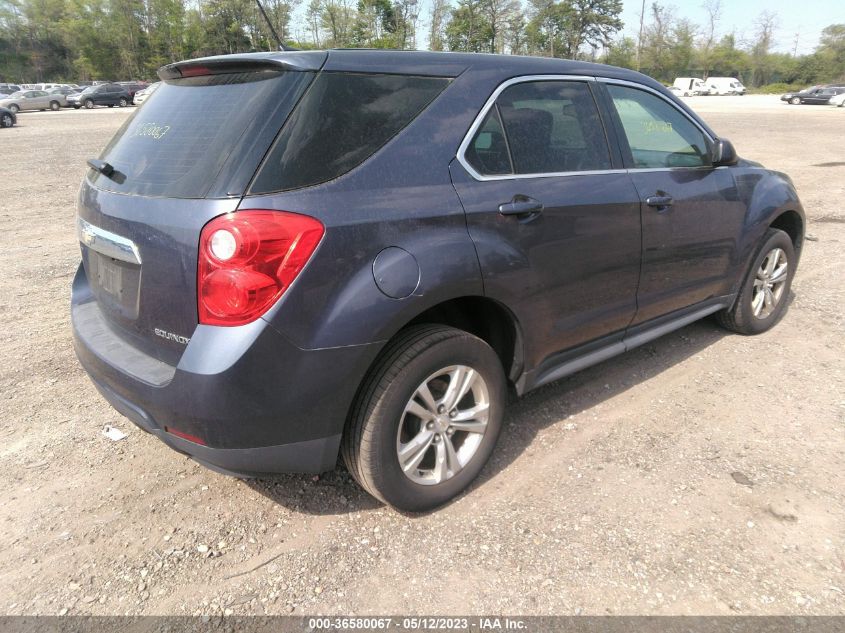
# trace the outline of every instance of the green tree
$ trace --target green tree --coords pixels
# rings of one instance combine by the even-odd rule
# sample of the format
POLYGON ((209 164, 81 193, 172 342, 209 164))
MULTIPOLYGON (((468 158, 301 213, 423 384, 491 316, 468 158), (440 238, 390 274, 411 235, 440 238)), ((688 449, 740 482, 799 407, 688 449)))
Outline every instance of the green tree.
POLYGON ((543 0, 530 0, 533 10, 531 19, 527 27, 527 36, 531 50, 554 57, 576 59, 582 56, 583 47, 588 46, 594 49, 608 46, 612 36, 620 30, 623 26, 620 16, 622 9, 621 0, 565 0, 558 2, 543 0))
POLYGON ((632 37, 624 37, 613 42, 607 47, 603 62, 610 65, 633 69, 636 67, 637 43, 632 37))
POLYGON ((453 9, 445 30, 447 46, 452 51, 475 52, 483 52, 488 50, 492 35, 492 30, 486 17, 480 0, 460 0, 458 6, 453 9))

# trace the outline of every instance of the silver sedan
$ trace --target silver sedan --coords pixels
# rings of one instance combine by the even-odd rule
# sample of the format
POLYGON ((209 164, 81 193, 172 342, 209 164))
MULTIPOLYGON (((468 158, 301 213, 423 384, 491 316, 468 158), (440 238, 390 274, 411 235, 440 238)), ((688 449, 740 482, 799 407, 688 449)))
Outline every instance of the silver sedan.
POLYGON ((7 98, 0 100, 0 107, 4 107, 16 114, 20 111, 29 110, 47 110, 45 109, 58 110, 61 108, 61 100, 55 95, 51 95, 44 91, 36 90, 22 90, 11 95, 7 98))

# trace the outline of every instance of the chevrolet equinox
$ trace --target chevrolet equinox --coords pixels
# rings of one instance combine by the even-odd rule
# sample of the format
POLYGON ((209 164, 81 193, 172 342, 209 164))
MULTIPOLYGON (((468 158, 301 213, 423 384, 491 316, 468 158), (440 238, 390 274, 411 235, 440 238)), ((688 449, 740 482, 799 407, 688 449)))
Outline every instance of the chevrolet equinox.
POLYGON ((629 70, 576 61, 493 55, 355 50, 232 54, 175 63, 160 69, 161 87, 123 125, 88 171, 79 191, 77 221, 82 261, 72 285, 72 319, 76 353, 101 394, 123 415, 171 447, 216 470, 245 477, 284 472, 317 473, 333 469, 340 454, 359 485, 382 501, 409 512, 436 508, 468 487, 486 463, 500 434, 507 392, 520 395, 712 314, 727 329, 749 335, 768 330, 784 315, 803 240, 805 215, 789 177, 738 157, 733 147, 658 82, 629 70))

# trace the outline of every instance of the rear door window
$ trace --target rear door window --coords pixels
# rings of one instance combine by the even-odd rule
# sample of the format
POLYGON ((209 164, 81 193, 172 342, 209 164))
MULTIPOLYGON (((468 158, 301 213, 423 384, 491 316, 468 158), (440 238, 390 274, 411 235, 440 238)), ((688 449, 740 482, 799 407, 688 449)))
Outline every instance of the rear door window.
POLYGON ((584 81, 533 81, 514 84, 503 91, 490 111, 465 152, 466 161, 481 175, 498 175, 503 174, 538 175, 611 169, 611 160, 608 145, 596 104, 589 87, 584 81))
POLYGON ((264 193, 300 188, 328 181, 345 174, 368 158, 410 123, 450 82, 446 78, 399 75, 322 72, 315 80, 285 125, 251 187, 251 193, 264 193))
POLYGON ((163 81, 154 95, 130 117, 102 153, 101 159, 112 165, 117 173, 108 178, 92 170, 89 176, 96 187, 120 193, 179 198, 223 197, 241 195, 276 133, 313 78, 314 73, 262 71, 216 74, 163 81), (236 175, 239 179, 243 173, 249 173, 242 181, 230 182, 236 175))

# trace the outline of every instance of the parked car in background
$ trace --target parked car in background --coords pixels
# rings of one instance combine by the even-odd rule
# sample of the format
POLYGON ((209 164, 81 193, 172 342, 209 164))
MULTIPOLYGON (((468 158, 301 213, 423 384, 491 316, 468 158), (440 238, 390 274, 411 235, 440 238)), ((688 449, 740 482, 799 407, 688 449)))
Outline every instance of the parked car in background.
POLYGON ((475 479, 495 448, 509 392, 521 395, 713 314, 726 329, 753 335, 775 327, 790 303, 790 287, 804 242, 804 211, 790 177, 738 157, 734 147, 659 83, 634 71, 583 62, 515 56, 346 49, 233 55, 178 62, 158 71, 165 84, 115 135, 97 159, 91 159, 77 199, 81 262, 72 284, 71 316, 76 354, 106 400, 141 428, 205 465, 245 477, 278 472, 320 472, 333 469, 340 453, 353 477, 376 498, 407 511, 429 510, 456 496, 475 479), (237 67, 237 82, 220 78, 237 67))
POLYGON ((140 90, 134 94, 134 104, 139 105, 145 101, 151 95, 156 91, 161 84, 161 82, 156 82, 151 84, 145 88, 140 90))
POLYGON ((0 83, 0 94, 9 95, 20 91, 23 89, 19 85, 15 84, 5 83, 0 83))
POLYGON ((134 103, 134 97, 137 92, 146 88, 149 84, 146 82, 130 81, 132 82, 117 82, 117 84, 123 87, 129 94, 134 103))
POLYGON ((711 94, 724 95, 744 95, 748 89, 737 79, 733 77, 710 77, 705 81, 710 88, 711 94))
POLYGON ((0 99, 0 107, 5 107, 15 113, 27 110, 60 110, 60 100, 57 96, 48 94, 46 91, 34 90, 22 90, 4 99, 0 99))
POLYGON ((67 98, 70 95, 74 95, 80 92, 78 89, 67 87, 60 88, 55 88, 48 91, 49 94, 60 100, 60 105, 63 107, 69 107, 72 105, 68 103, 67 98))
POLYGON ((804 104, 818 105, 827 104, 831 98, 845 92, 845 86, 835 85, 822 85, 811 87, 798 92, 792 93, 792 92, 783 94, 780 99, 793 105, 804 104))
POLYGON ((0 127, 11 127, 15 125, 17 120, 16 118, 16 114, 9 109, 8 108, 0 107, 0 127))
POLYGON ((132 100, 130 93, 121 85, 114 83, 108 83, 89 87, 77 95, 68 96, 68 103, 77 109, 84 107, 90 109, 98 105, 105 105, 109 107, 115 106, 124 107, 130 104, 132 100))
POLYGON ((683 96, 706 95, 710 94, 710 89, 706 83, 702 79, 696 78, 683 77, 681 78, 676 78, 672 85, 681 90, 683 96))

